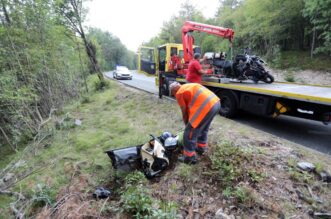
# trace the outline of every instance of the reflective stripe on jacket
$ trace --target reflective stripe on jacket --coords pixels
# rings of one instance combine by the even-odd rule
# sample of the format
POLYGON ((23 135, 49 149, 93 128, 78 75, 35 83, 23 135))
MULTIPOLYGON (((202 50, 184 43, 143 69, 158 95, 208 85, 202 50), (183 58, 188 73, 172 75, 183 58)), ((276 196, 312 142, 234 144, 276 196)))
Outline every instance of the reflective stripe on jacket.
POLYGON ((177 91, 176 96, 177 101, 181 109, 185 110, 188 115, 188 122, 193 126, 191 127, 196 128, 214 105, 220 100, 215 94, 206 88, 199 84, 195 83, 189 83, 181 86, 179 90, 177 91))

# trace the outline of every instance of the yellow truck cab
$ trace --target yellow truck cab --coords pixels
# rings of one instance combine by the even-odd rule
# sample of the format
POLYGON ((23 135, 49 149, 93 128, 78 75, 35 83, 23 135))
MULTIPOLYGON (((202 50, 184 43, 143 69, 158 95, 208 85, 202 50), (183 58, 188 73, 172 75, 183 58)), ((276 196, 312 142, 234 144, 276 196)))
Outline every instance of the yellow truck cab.
POLYGON ((167 43, 156 48, 151 47, 141 46, 139 47, 138 56, 138 72, 143 73, 149 74, 156 75, 158 70, 159 71, 168 72, 169 70, 169 65, 171 58, 171 54, 175 54, 181 58, 182 60, 183 58, 183 48, 182 44, 171 43, 167 43))

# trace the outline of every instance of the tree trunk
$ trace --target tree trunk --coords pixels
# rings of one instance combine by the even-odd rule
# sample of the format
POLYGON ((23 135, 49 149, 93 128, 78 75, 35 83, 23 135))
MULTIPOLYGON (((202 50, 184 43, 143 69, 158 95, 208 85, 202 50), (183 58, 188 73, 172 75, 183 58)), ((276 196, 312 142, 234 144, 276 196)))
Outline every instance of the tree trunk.
POLYGON ((315 45, 316 31, 315 25, 313 28, 312 39, 311 48, 310 57, 313 58, 313 54, 315 45))
POLYGON ((2 8, 5 18, 7 26, 8 25, 12 24, 11 23, 11 21, 7 11, 6 5, 4 1, 5 0, 1 0, 2 8))
POLYGON ((92 44, 87 40, 84 32, 82 28, 81 30, 81 37, 83 40, 86 51, 92 65, 94 70, 97 74, 100 81, 104 81, 104 78, 99 66, 98 63, 96 56, 96 52, 94 48, 93 50, 92 44))
POLYGON ((15 146, 12 144, 11 143, 7 135, 3 129, 2 128, 1 126, 0 129, 0 130, 6 141, 9 146, 16 152, 18 152, 15 146))

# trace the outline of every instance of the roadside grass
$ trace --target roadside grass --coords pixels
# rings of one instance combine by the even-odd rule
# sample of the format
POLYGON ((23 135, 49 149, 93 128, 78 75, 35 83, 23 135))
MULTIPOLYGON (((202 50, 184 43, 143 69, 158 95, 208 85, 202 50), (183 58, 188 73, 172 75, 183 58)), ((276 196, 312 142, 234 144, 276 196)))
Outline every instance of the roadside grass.
MULTIPOLYGON (((10 189, 20 192, 33 201, 27 208, 26 215, 32 218, 42 211, 41 207, 47 204, 48 210, 53 211, 55 202, 69 193, 79 193, 83 200, 76 200, 78 205, 69 204, 62 209, 75 209, 75 211, 63 212, 57 208, 58 218, 65 218, 70 214, 79 213, 75 206, 85 213, 90 212, 105 218, 192 218, 197 210, 207 218, 212 218, 220 207, 233 215, 251 218, 257 215, 264 215, 270 218, 275 218, 283 213, 289 218, 295 214, 305 217, 309 208, 330 210, 330 189, 308 173, 301 173, 296 168, 297 162, 304 158, 316 164, 320 172, 324 169, 331 172, 329 157, 313 152, 307 152, 292 143, 228 119, 215 116, 209 135, 210 150, 207 155, 199 158, 199 163, 193 166, 177 163, 163 173, 162 177, 148 181, 140 171, 126 174, 114 171, 110 161, 104 151, 110 149, 136 145, 144 143, 150 139, 149 134, 160 135, 164 130, 177 134, 183 126, 178 106, 166 99, 161 100, 156 97, 111 81, 108 88, 92 92, 64 108, 46 128, 45 133, 51 133, 50 137, 38 144, 31 144, 11 158, 16 164, 20 157, 24 164, 12 171, 19 179, 10 189), (324 200, 323 206, 314 201, 306 203, 295 195, 298 188, 304 196, 309 196, 303 184, 314 183, 314 194, 324 200), (90 195, 98 186, 110 186, 114 195, 108 200, 93 200, 90 195), (82 122, 81 126, 74 125, 76 118, 82 122), (295 208, 298 203, 303 207, 295 208)), ((16 199, 8 196, 0 196, 0 218, 10 218, 11 214, 8 205, 16 199)), ((92 76, 89 80, 89 85, 92 89, 97 78, 92 76)))
MULTIPOLYGON (((51 123, 48 131, 53 133, 51 138, 47 147, 43 144, 36 145, 32 143, 25 149, 5 160, 14 163, 20 158, 25 161, 24 166, 12 171, 19 179, 20 176, 27 175, 22 180, 15 183, 12 188, 16 191, 22 191, 28 198, 32 198, 35 194, 36 185, 44 185, 48 188, 50 199, 55 200, 58 191, 64 186, 69 184, 73 176, 81 174, 88 174, 90 181, 92 187, 108 182, 113 171, 110 160, 104 151, 113 148, 138 145, 143 143, 149 140, 149 134, 159 135, 164 131, 169 131, 175 134, 181 126, 180 119, 180 115, 175 104, 171 104, 166 100, 160 102, 156 96, 148 97, 150 96, 144 93, 135 91, 127 91, 122 85, 109 81, 109 88, 104 90, 91 92, 88 96, 83 96, 82 99, 75 101, 63 109, 51 123), (62 120, 66 117, 69 118, 65 127, 55 128, 56 121, 62 120), (74 126, 75 119, 81 120, 82 126, 74 126), (139 101, 141 95, 147 100, 145 101, 139 101), (158 102, 159 107, 154 107, 156 102, 158 102)), ((1 195, 0 200, 0 208, 8 209, 8 203, 9 199, 7 197, 3 200, 1 195)), ((93 85, 97 79, 93 77, 88 81, 93 91, 93 85)), ((3 167, 5 163, 1 160, 3 167)))
POLYGON ((276 68, 286 69, 290 69, 294 71, 299 69, 300 67, 300 70, 309 70, 326 71, 330 72, 331 70, 331 66, 330 57, 321 55, 316 55, 315 54, 313 58, 310 58, 310 53, 305 51, 288 51, 284 52, 281 52, 280 59, 274 64, 276 68))

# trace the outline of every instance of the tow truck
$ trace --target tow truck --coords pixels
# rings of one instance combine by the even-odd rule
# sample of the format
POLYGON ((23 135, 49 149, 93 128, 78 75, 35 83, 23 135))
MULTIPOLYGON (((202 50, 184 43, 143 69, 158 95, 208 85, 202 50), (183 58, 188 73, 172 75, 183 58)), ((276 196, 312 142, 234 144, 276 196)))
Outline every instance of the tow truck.
MULTIPOLYGON (((258 115, 269 116, 276 117, 280 115, 285 115, 318 121, 322 121, 325 125, 331 122, 331 86, 306 85, 294 83, 279 82, 275 82, 271 84, 263 83, 255 83, 248 81, 242 81, 232 80, 225 78, 215 77, 211 71, 210 74, 204 77, 201 84, 214 92, 221 100, 221 106, 220 115, 230 118, 236 116, 239 111, 243 111, 258 115)), ((230 50, 232 55, 232 44, 235 32, 231 29, 189 21, 186 21, 182 28, 182 44, 169 44, 158 47, 157 52, 152 48, 148 48, 149 52, 154 51, 155 59, 149 63, 156 67, 155 75, 156 83, 159 89, 159 96, 161 99, 163 95, 170 96, 169 86, 174 80, 182 84, 186 83, 185 76, 188 70, 188 63, 192 60, 194 52, 201 51, 199 47, 193 46, 194 42, 194 38, 192 32, 196 31, 203 32, 228 39, 230 43, 230 50), (177 48, 177 55, 181 56, 183 61, 181 66, 175 70, 172 66, 170 58, 171 49, 171 45, 177 48)))

